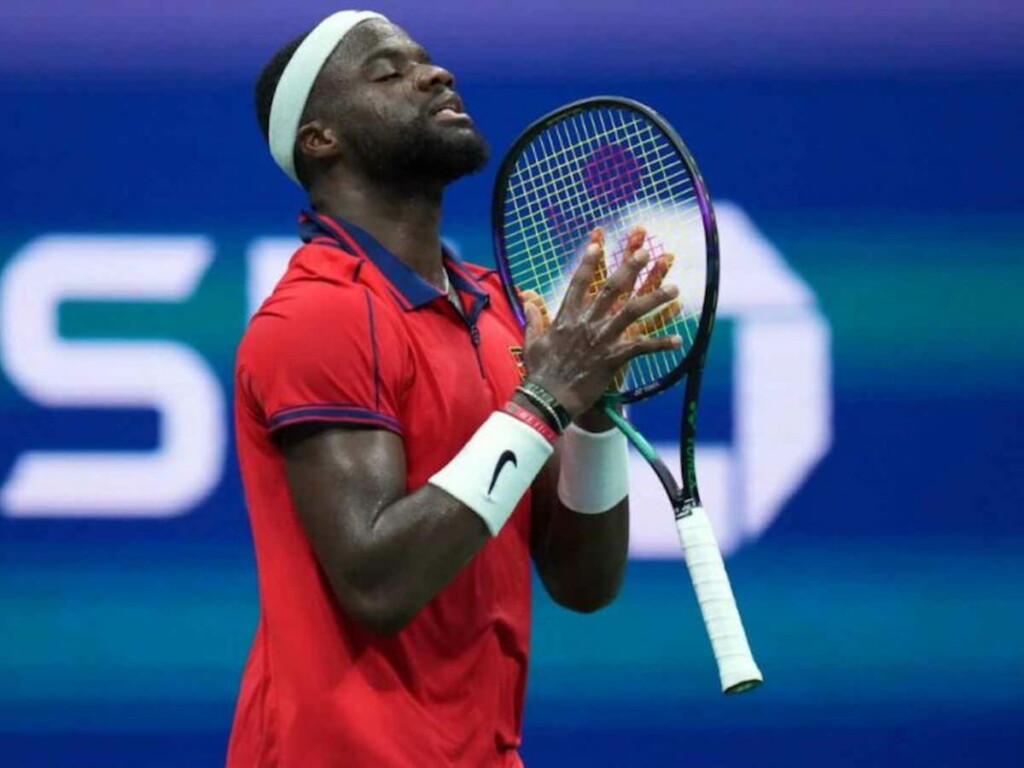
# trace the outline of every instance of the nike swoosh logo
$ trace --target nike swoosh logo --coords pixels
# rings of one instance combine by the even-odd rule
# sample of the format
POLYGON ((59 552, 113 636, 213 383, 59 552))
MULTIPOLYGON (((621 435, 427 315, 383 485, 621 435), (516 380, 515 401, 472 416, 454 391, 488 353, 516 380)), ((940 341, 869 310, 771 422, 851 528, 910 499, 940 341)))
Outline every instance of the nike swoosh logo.
POLYGON ((490 485, 487 492, 489 497, 504 466, 509 463, 516 467, 518 466, 517 462, 517 458, 514 452, 510 450, 505 450, 500 456, 494 471, 490 485))

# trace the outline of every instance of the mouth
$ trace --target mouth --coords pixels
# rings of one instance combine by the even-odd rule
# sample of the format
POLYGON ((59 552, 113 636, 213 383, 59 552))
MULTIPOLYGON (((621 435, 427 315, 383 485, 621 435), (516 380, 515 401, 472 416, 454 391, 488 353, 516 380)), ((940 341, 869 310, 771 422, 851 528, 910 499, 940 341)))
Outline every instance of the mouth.
POLYGON ((430 110, 430 114, 432 118, 440 122, 456 122, 471 123, 472 119, 465 111, 464 105, 461 99, 457 94, 452 93, 445 96, 432 106, 430 110))

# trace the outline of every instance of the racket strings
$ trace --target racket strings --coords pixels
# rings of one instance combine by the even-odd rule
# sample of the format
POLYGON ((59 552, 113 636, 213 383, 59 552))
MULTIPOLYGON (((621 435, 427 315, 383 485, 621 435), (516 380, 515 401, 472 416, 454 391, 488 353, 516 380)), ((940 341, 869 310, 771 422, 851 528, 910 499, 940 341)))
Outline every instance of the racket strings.
MULTIPOLYGON (((535 246, 545 233, 545 223, 539 215, 543 211, 549 227, 568 248, 567 255, 571 257, 576 243, 589 233, 588 225, 592 215, 593 201, 587 198, 579 185, 564 187, 559 208, 549 205, 546 210, 541 208, 542 193, 552 191, 551 187, 558 183, 559 175, 566 173, 571 161, 564 159, 586 148, 586 143, 576 142, 557 151, 551 145, 550 137, 544 136, 544 144, 548 145, 549 152, 546 157, 536 158, 517 169, 526 180, 520 185, 527 191, 525 210, 514 194, 511 200, 516 216, 525 226, 520 229, 526 247, 535 246), (532 215, 533 221, 524 221, 524 214, 532 215)), ((620 248, 612 253, 613 268, 621 262, 624 251, 620 248)), ((553 261, 548 267, 549 277, 558 271, 559 265, 553 261)), ((606 178, 599 180, 606 190, 611 184, 611 180, 606 178)), ((636 132, 624 135, 627 139, 636 140, 636 132)))
MULTIPOLYGON (((596 143, 614 139, 617 144, 630 148, 631 154, 639 153, 646 166, 644 170, 658 174, 655 178, 648 177, 655 187, 678 196, 692 191, 692 180, 686 166, 674 152, 666 158, 654 156, 660 150, 664 150, 664 138, 653 133, 653 127, 642 122, 635 130, 615 132, 611 131, 568 146, 555 147, 549 135, 540 136, 540 145, 547 145, 548 151, 541 155, 536 146, 529 147, 524 155, 525 162, 517 165, 520 176, 513 174, 510 181, 510 190, 513 195, 532 195, 534 200, 542 199, 539 192, 548 186, 560 184, 566 175, 578 172, 582 152, 591 152, 596 143)), ((595 203, 609 196, 609 188, 615 182, 609 174, 602 178, 598 174, 602 167, 622 171, 622 164, 611 165, 603 158, 598 158, 596 167, 592 169, 591 179, 597 175, 603 194, 594 195, 589 189, 586 198, 577 195, 573 201, 581 208, 588 209, 595 203)), ((567 120, 558 126, 564 126, 567 120)))
POLYGON ((603 226, 607 233, 603 274, 596 279, 605 280, 627 257, 628 232, 637 224, 647 229, 645 244, 652 257, 636 282, 641 287, 662 254, 672 253, 675 257, 664 282, 679 285, 683 311, 675 317, 658 316, 657 321, 641 325, 643 332, 658 335, 677 333, 683 338, 683 349, 635 358, 629 365, 622 387, 627 390, 637 389, 667 376, 678 367, 695 340, 704 294, 706 244, 702 218, 691 173, 670 139, 654 124, 627 109, 603 108, 578 112, 548 127, 526 147, 509 176, 504 209, 505 252, 513 282, 519 289, 536 291, 555 313, 593 228, 603 226))
MULTIPOLYGON (((550 132, 539 137, 539 143, 547 151, 540 153, 537 145, 530 146, 512 176, 509 201, 521 224, 525 224, 521 234, 542 234, 544 223, 537 215, 543 213, 549 218, 553 218, 552 193, 556 191, 553 187, 561 187, 559 217, 553 224, 556 232, 576 235, 578 231, 573 225, 583 218, 591 218, 596 204, 600 206, 615 180, 599 177, 599 194, 593 195, 580 184, 564 185, 565 176, 578 175, 581 153, 590 149, 595 143, 614 138, 634 152, 638 150, 645 167, 649 189, 641 197, 648 199, 661 193, 675 193, 677 203, 686 203, 677 197, 682 192, 692 199, 692 184, 688 173, 676 154, 670 152, 668 162, 655 162, 648 150, 659 148, 658 139, 665 139, 654 133, 650 125, 635 119, 636 128, 614 134, 606 128, 592 133, 588 140, 581 141, 573 136, 559 148, 554 143, 550 132), (676 166, 681 170, 671 174, 667 172, 668 166, 676 166), (542 207, 545 200, 550 201, 546 208, 542 207)), ((602 157, 596 170, 598 174, 610 164, 602 157)), ((563 130, 573 125, 568 119, 559 125, 563 130)), ((620 170, 621 164, 612 168, 620 170)))

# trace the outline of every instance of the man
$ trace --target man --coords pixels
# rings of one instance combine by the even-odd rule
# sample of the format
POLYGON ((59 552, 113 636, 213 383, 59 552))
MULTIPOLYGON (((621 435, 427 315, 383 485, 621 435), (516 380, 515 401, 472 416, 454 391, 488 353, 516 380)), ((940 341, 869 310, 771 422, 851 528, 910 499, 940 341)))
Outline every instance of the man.
POLYGON ((594 236, 558 316, 547 326, 537 303, 529 300, 525 340, 494 272, 461 261, 442 247, 439 231, 444 186, 484 165, 488 149, 453 89, 454 79, 403 31, 376 14, 341 11, 277 54, 262 73, 256 90, 259 118, 276 162, 308 192, 311 208, 301 219, 303 241, 282 281, 254 318, 239 348, 236 375, 236 417, 239 454, 258 562, 261 616, 243 678, 228 756, 229 766, 403 766, 517 766, 529 639, 531 557, 549 594, 563 606, 593 612, 615 598, 626 560, 628 523, 625 440, 592 406, 631 357, 680 344, 677 338, 648 339, 626 328, 676 294, 668 286, 627 298, 648 256, 640 249, 595 292, 588 290, 603 259, 600 236, 594 236), (524 383, 513 349, 523 346, 524 383))

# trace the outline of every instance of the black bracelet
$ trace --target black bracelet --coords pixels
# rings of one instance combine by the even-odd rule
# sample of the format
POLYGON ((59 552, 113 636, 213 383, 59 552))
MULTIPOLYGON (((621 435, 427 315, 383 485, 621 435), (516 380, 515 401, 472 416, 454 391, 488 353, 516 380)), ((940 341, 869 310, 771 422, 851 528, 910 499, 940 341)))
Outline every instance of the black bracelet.
POLYGON ((531 381, 526 381, 516 389, 529 399, 553 419, 551 426, 555 428, 561 435, 572 421, 571 416, 568 412, 551 393, 541 386, 531 381))

